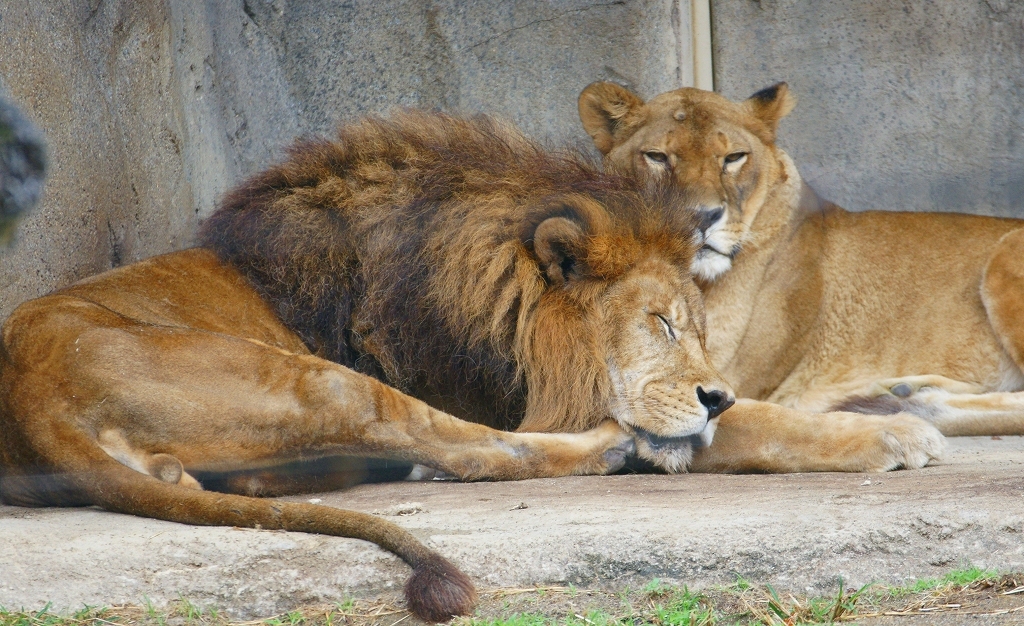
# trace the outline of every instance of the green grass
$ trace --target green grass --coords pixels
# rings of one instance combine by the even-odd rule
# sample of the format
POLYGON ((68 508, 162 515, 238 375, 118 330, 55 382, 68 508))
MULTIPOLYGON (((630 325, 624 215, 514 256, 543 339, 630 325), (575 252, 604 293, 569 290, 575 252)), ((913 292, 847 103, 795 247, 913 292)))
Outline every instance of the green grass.
POLYGON ((469 621, 470 624, 486 624, 490 626, 547 626, 556 622, 552 619, 538 614, 514 614, 506 618, 494 620, 481 621, 473 620, 469 621))
POLYGON ((108 608, 86 606, 70 615, 64 615, 49 612, 52 605, 48 604, 40 610, 35 612, 27 611, 10 611, 0 606, 0 626, 110 626, 110 624, 129 624, 123 617, 112 613, 108 608))
POLYGON ((750 611, 758 621, 754 623, 773 624, 777 622, 785 624, 832 624, 857 614, 858 604, 867 591, 875 585, 869 583, 856 590, 847 589, 841 580, 835 595, 805 598, 802 602, 790 594, 788 602, 770 585, 764 585, 768 596, 765 602, 765 610, 759 611, 751 606, 750 611))
MULTIPOLYGON (((891 610, 909 612, 943 610, 945 596, 957 593, 994 594, 1020 585, 1021 576, 1012 576, 968 566, 950 571, 941 577, 921 579, 903 586, 868 585, 852 590, 841 583, 832 594, 800 598, 738 576, 732 585, 695 591, 655 579, 637 590, 624 589, 614 593, 568 586, 484 592, 478 616, 456 619, 453 626, 790 626, 798 624, 834 624, 891 610)), ((54 613, 50 604, 37 611, 9 610, 0 606, 0 626, 348 626, 352 625, 409 626, 413 622, 402 608, 385 601, 358 601, 352 598, 330 605, 299 610, 248 622, 232 622, 214 607, 203 608, 181 595, 165 609, 157 608, 147 596, 140 606, 116 607, 85 607, 73 613, 54 613)))
POLYGON ((1000 578, 1000 573, 990 570, 983 570, 974 566, 961 569, 954 569, 940 578, 932 578, 920 579, 907 586, 890 588, 885 591, 896 597, 921 593, 953 586, 960 587, 965 587, 976 582, 1000 578))
POLYGON ((336 607, 340 613, 347 613, 353 611, 355 607, 355 598, 349 598, 341 602, 335 603, 336 607))

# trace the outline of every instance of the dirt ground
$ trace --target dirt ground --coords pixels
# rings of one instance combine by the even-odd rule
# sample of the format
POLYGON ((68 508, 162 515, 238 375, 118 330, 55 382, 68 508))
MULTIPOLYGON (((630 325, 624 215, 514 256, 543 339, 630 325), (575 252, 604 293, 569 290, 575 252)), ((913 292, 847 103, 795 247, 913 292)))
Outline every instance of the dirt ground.
MULTIPOLYGON (((584 477, 501 483, 422 482, 364 485, 348 491, 295 498, 379 514, 395 520, 464 569, 485 592, 480 614, 488 614, 492 594, 507 609, 508 589, 529 589, 537 585, 574 586, 576 596, 558 602, 607 597, 618 603, 625 589, 640 589, 654 578, 704 591, 736 582, 737 576, 800 597, 834 592, 841 578, 849 589, 875 581, 897 586, 968 564, 1004 572, 1024 572, 1024 437, 952 439, 944 461, 920 470, 878 474, 713 475, 584 477)), ((118 515, 92 509, 32 510, 0 506, 0 606, 36 610, 49 603, 54 610, 148 602, 165 608, 185 598, 199 607, 213 607, 233 619, 263 618, 295 609, 350 600, 377 601, 400 589, 409 571, 398 559, 365 542, 304 534, 224 528, 201 528, 118 515)), ((971 611, 993 613, 1024 604, 1023 596, 993 594, 974 598, 971 611)), ((1024 611, 975 618, 981 623, 1022 623, 1024 611)), ((952 609, 921 612, 924 621, 897 622, 939 624, 952 609)), ((873 624, 896 623, 881 615, 873 624)), ((969 619, 963 607, 957 619, 969 619)))
MULTIPOLYGON (((859 594, 847 589, 838 605, 835 593, 827 597, 811 598, 782 592, 772 596, 766 586, 754 586, 741 590, 735 584, 695 592, 654 583, 639 589, 627 588, 611 591, 561 586, 485 589, 473 616, 455 618, 451 626, 788 626, 798 624, 850 623, 871 626, 956 626, 973 624, 1003 626, 1024 624, 1024 573, 994 577, 985 575, 970 584, 945 584, 919 591, 873 585, 859 594), (776 612, 769 606, 774 600, 776 612)), ((0 609, 0 624, 7 626, 336 626, 427 626, 406 611, 400 594, 392 592, 378 596, 328 605, 309 606, 251 621, 239 622, 212 611, 200 611, 183 600, 163 613, 144 606, 97 607, 60 622, 49 615, 5 613, 0 609)))
MULTIPOLYGON (((837 621, 874 626, 956 626, 973 624, 999 626, 1024 624, 1024 576, 1018 575, 957 588, 945 588, 893 597, 880 590, 867 592, 854 606, 854 612, 837 614, 837 621)), ((657 624, 674 621, 665 616, 663 608, 671 606, 672 597, 640 589, 615 592, 558 587, 537 589, 529 588, 492 590, 483 593, 473 621, 506 620, 520 616, 541 615, 562 623, 575 623, 581 626, 598 626, 605 618, 625 622, 657 624)), ((750 589, 741 593, 734 590, 707 589, 701 594, 705 605, 714 608, 715 615, 711 621, 716 624, 786 623, 767 608, 771 597, 763 587, 750 589)), ((355 626, 391 626, 398 618, 405 626, 421 626, 421 622, 404 611, 398 596, 387 596, 355 604, 346 622, 355 626)), ((814 623, 809 613, 799 611, 800 607, 807 604, 807 598, 780 593, 782 609, 793 616, 792 623, 814 623)), ((458 619, 456 625, 470 620, 458 619)))

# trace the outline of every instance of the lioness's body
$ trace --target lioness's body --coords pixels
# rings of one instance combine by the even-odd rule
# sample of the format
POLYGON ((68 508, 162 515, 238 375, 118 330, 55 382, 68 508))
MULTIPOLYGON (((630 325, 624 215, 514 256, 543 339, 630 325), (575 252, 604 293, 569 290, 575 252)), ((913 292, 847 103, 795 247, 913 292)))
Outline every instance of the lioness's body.
POLYGON ((1020 370, 1001 345, 985 310, 980 289, 985 266, 1002 236, 1024 226, 1020 221, 959 215, 870 212, 851 213, 825 203, 819 210, 799 216, 791 232, 777 238, 777 245, 739 253, 730 271, 707 289, 710 355, 740 395, 809 410, 825 412, 853 396, 875 394, 882 380, 934 374, 975 385, 979 391, 1015 391, 1021 388, 1020 370), (754 289, 747 282, 758 273, 754 289))
POLYGON ((620 87, 598 83, 581 95, 581 116, 612 169, 662 176, 691 190, 703 205, 705 242, 694 266, 707 302, 709 356, 741 396, 810 411, 845 410, 889 414, 907 410, 928 419, 947 435, 1024 434, 1024 401, 1011 392, 1023 390, 1024 299, 1024 221, 964 215, 870 211, 854 214, 818 198, 802 180, 791 159, 774 143, 776 123, 796 104, 783 83, 760 92, 744 103, 734 103, 712 93, 687 88, 661 95, 646 103, 620 87))

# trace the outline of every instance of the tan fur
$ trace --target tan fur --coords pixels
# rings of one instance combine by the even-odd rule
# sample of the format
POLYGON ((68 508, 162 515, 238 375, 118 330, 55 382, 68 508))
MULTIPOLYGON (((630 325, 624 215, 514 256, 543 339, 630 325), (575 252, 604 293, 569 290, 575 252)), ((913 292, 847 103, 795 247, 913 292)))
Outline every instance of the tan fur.
MULTIPOLYGON (((732 102, 714 93, 685 88, 645 101, 605 82, 586 89, 580 99, 581 120, 605 156, 606 166, 621 172, 658 176, 688 190, 702 206, 706 239, 692 267, 707 301, 709 355, 742 397, 778 404, 778 408, 743 401, 722 417, 713 446, 695 459, 695 469, 763 469, 758 449, 796 446, 782 437, 820 428, 800 451, 822 458, 817 468, 857 468, 848 456, 858 443, 866 445, 884 431, 902 443, 904 457, 919 460, 895 465, 916 466, 942 449, 934 431, 906 415, 915 414, 948 435, 1024 434, 1023 318, 1024 308, 1024 221, 973 216, 879 211, 851 213, 820 199, 802 181, 791 159, 774 143, 777 124, 797 103, 783 82, 740 102, 732 102), (816 413, 838 410, 887 415, 854 421, 816 413), (712 223, 717 209, 722 209, 722 220, 712 223), (620 102, 634 103, 624 112, 620 102)), ((806 468, 795 458, 774 468, 806 468)))
MULTIPOLYGON (((0 497, 15 505, 97 505, 110 510, 194 524, 257 526, 364 538, 396 552, 416 570, 406 589, 411 609, 424 619, 441 620, 470 610, 475 596, 468 578, 401 529, 378 518, 322 507, 216 494, 201 489, 199 480, 237 494, 269 494, 293 491, 304 484, 276 475, 284 463, 361 456, 423 464, 463 479, 503 480, 612 472, 634 451, 669 470, 684 469, 695 445, 710 439, 717 413, 732 404, 733 394, 706 360, 702 301, 690 275, 694 227, 691 212, 666 213, 661 207, 683 202, 678 192, 604 174, 576 156, 547 154, 513 130, 489 120, 409 113, 389 121, 371 120, 341 129, 338 140, 297 143, 289 160, 250 179, 230 194, 204 226, 201 248, 160 256, 91 278, 17 308, 3 328, 0 376, 0 497)), ((317 466, 329 471, 350 466, 333 461, 317 466)), ((343 479, 312 483, 318 487, 344 485, 343 479)))

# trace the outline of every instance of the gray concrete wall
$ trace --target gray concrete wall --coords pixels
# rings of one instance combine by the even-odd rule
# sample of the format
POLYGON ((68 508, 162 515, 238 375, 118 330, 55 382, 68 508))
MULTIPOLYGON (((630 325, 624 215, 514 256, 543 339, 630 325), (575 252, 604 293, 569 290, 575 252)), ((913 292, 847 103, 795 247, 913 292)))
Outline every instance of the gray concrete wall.
POLYGON ((403 105, 469 112, 486 111, 508 117, 539 139, 585 138, 578 128, 575 100, 582 87, 594 80, 613 79, 650 94, 680 86, 688 37, 676 0, 587 1, 501 0, 369 0, 288 2, 284 0, 0 0, 0 73, 12 95, 47 134, 52 160, 45 202, 22 227, 16 248, 0 257, 0 320, 19 302, 107 268, 189 245, 199 223, 229 186, 281 156, 281 149, 300 133, 327 133, 341 121, 403 105))
MULTIPOLYGON (((469 3, 452 0, 32 0, 0 0, 0 80, 48 136, 52 170, 44 203, 23 226, 15 249, 0 256, 0 320, 19 302, 107 268, 191 244, 198 224, 231 185, 277 158, 295 135, 329 132, 337 122, 403 105, 469 112, 486 111, 509 117, 537 138, 586 140, 578 125, 574 98, 591 80, 614 79, 648 96, 680 86, 689 72, 688 0, 481 0, 469 3)), ((712 0, 716 87, 737 99, 777 80, 788 80, 802 101, 782 127, 781 141, 822 194, 851 209, 884 208, 959 210, 1024 217, 1024 3, 1010 0, 961 0, 805 2, 794 0, 712 0)))
POLYGON ((838 2, 791 0, 712 0, 713 40, 716 90, 732 98, 744 98, 775 81, 786 80, 801 100, 796 110, 780 127, 780 144, 793 156, 804 175, 821 194, 849 209, 941 210, 1024 217, 1024 1, 1011 0, 845 0, 838 2))

